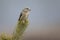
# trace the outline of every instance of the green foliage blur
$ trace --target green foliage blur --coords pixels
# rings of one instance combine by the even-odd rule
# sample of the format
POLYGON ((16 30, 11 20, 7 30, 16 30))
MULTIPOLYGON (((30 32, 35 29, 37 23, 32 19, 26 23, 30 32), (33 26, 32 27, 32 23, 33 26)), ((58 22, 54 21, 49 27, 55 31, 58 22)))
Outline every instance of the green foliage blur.
POLYGON ((21 20, 18 21, 17 24, 15 31, 14 30, 13 35, 5 34, 7 33, 2 33, 0 36, 0 40, 21 40, 23 34, 29 23, 28 19, 24 20, 24 22, 21 20))

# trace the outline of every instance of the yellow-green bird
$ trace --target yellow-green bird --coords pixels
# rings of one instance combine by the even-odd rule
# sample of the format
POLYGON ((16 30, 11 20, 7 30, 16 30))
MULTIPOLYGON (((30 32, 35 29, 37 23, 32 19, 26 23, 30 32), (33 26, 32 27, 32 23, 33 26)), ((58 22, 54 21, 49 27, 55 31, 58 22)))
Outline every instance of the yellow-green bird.
POLYGON ((29 12, 32 10, 29 8, 24 8, 20 14, 18 21, 18 23, 16 29, 16 30, 13 34, 13 40, 20 40, 22 35, 27 27, 29 22, 28 18, 29 14, 29 12))

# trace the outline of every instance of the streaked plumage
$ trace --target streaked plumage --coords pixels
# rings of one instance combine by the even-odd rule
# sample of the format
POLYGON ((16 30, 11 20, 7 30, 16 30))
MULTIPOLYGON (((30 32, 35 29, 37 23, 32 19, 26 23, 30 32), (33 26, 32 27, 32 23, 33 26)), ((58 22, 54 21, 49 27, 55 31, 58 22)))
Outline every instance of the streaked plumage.
POLYGON ((24 8, 20 14, 20 16, 18 20, 22 20, 24 23, 24 19, 25 20, 28 18, 29 14, 29 12, 32 10, 29 8, 24 8))

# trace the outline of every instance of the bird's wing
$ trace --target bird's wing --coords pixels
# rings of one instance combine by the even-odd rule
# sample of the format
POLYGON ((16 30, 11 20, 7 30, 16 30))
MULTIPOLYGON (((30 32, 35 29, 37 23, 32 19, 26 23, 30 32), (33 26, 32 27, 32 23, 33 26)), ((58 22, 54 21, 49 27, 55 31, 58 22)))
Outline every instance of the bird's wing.
POLYGON ((22 13, 21 13, 18 20, 20 20, 20 19, 22 15, 22 13))

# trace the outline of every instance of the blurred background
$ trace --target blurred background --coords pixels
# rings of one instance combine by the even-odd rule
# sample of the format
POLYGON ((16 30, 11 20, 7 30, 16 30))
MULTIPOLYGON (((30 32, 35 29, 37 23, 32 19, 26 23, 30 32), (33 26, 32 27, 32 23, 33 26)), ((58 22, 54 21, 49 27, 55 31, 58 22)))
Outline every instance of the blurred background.
POLYGON ((32 39, 36 40, 39 39, 37 40, 44 39, 60 39, 60 0, 0 0, 0 34, 3 32, 9 33, 9 34, 13 33, 14 30, 18 20, 20 12, 21 12, 23 8, 27 7, 31 8, 31 11, 29 17, 30 24, 29 25, 24 33, 24 39, 27 39, 25 40, 29 39, 33 40, 32 39))

